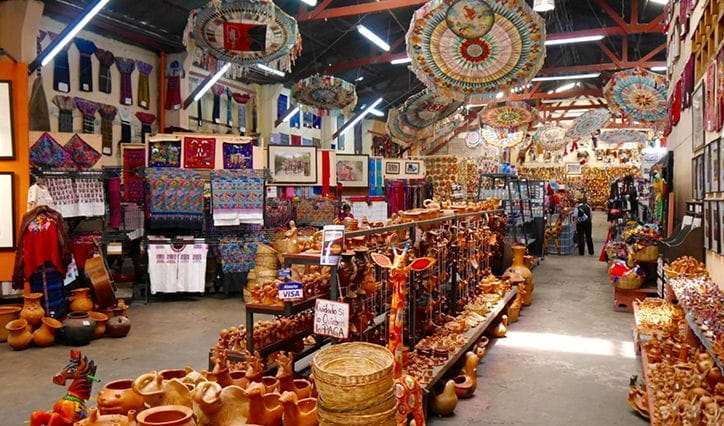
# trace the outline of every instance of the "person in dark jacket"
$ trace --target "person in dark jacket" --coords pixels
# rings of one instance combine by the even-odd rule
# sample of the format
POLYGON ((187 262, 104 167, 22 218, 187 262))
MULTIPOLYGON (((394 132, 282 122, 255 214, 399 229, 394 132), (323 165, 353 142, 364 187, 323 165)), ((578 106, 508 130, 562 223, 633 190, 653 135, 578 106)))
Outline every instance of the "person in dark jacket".
POLYGON ((579 255, 584 256, 584 239, 587 246, 589 255, 594 255, 594 249, 592 237, 592 210, 585 196, 579 200, 579 203, 574 211, 574 219, 576 222, 576 230, 579 255))

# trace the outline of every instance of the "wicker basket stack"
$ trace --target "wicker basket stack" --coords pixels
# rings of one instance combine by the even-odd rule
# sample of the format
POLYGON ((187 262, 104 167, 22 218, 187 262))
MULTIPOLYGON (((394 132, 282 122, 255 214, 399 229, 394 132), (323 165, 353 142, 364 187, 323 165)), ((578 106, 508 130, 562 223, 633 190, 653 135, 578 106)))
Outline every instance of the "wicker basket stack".
POLYGON ((278 253, 275 249, 268 245, 262 243, 258 244, 257 253, 255 259, 255 267, 249 271, 247 278, 247 284, 244 290, 244 299, 247 303, 252 301, 251 290, 262 285, 267 281, 276 279, 278 275, 279 265, 278 253))

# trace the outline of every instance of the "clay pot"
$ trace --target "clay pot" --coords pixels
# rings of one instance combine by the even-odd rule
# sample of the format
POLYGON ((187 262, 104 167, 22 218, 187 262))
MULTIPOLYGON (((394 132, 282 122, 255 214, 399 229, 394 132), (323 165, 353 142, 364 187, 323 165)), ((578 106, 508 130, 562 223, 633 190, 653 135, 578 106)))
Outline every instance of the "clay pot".
POLYGON ((55 341, 55 337, 56 333, 62 326, 61 322, 53 318, 47 317, 43 317, 41 326, 33 333, 33 341, 36 346, 44 347, 53 345, 55 341))
POLYGON ((166 369, 162 370, 157 373, 161 376, 162 380, 167 380, 176 379, 183 380, 187 376, 188 372, 184 369, 166 369))
POLYGON ((71 312, 63 322, 62 333, 63 341, 70 346, 80 346, 87 345, 94 335, 96 324, 94 320, 90 318, 88 312, 71 312))
POLYGON ((79 288, 72 290, 73 295, 68 299, 71 301, 70 306, 70 310, 73 312, 77 311, 80 312, 89 312, 93 310, 94 306, 94 301, 89 297, 90 288, 79 288))
POLYGON ((356 276, 357 269, 353 261, 354 256, 354 252, 346 251, 341 254, 341 259, 338 268, 338 273, 339 285, 343 288, 347 288, 353 283, 356 276))
POLYGON ((140 411, 144 409, 144 398, 133 390, 133 380, 127 379, 122 379, 107 383, 100 391, 97 398, 97 404, 101 414, 114 414, 127 415, 131 410, 140 411))
POLYGON ((262 383, 265 387, 267 393, 280 393, 280 380, 273 376, 263 376, 262 379, 262 383))
POLYGON ((88 417, 75 423, 74 426, 136 426, 136 411, 129 411, 127 415, 100 415, 98 409, 94 408, 89 410, 88 417))
POLYGON ((355 263, 356 271, 354 281, 358 286, 361 284, 368 267, 368 255, 369 249, 366 247, 358 247, 354 249, 354 253, 355 253, 353 262, 355 263))
POLYGON ((526 247, 521 245, 517 245, 512 248, 513 254, 513 264, 507 270, 505 274, 508 275, 514 273, 520 274, 525 280, 526 293, 523 302, 523 306, 530 306, 532 302, 534 286, 533 275, 530 269, 524 264, 524 258, 526 251, 526 247))
POLYGON ((189 408, 184 406, 170 405, 149 408, 138 414, 137 419, 138 425, 143 426, 196 426, 193 416, 193 411, 189 408))
POLYGON ((43 297, 43 293, 32 293, 23 295, 24 300, 24 304, 19 317, 26 320, 33 328, 40 326, 42 319, 45 315, 45 311, 41 305, 39 300, 43 297))
POLYGON ((8 335, 8 331, 5 327, 8 323, 19 318, 19 315, 22 308, 17 306, 0 306, 0 342, 4 342, 7 341, 8 335))
POLYGON ((9 333, 7 340, 8 343, 13 350, 22 350, 27 348, 30 344, 33 338, 31 333, 31 329, 28 324, 27 320, 21 318, 21 319, 14 320, 8 323, 5 327, 9 333))
POLYGON ((125 337, 129 332, 131 327, 131 323, 128 317, 122 315, 122 309, 115 308, 117 309, 113 309, 113 316, 108 320, 107 327, 107 332, 109 336, 117 338, 121 337, 125 337))
POLYGON ((89 312, 89 317, 93 319, 96 323, 96 328, 95 326, 93 338, 97 338, 101 337, 105 334, 109 318, 106 314, 99 312, 89 312))

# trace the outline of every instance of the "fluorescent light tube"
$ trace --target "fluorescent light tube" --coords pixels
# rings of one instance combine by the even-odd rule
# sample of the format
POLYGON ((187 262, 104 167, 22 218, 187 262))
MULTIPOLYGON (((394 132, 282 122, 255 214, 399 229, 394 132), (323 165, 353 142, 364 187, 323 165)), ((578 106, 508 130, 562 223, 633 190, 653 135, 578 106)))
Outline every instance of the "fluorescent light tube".
POLYGON ((300 109, 298 105, 296 105, 286 113, 281 122, 286 122, 290 120, 294 115, 298 113, 300 109))
POLYGON ((661 5, 666 5, 668 2, 668 0, 650 0, 651 3, 653 3, 661 5))
POLYGON ((347 129, 354 126, 373 110, 375 110, 378 105, 383 101, 383 98, 378 98, 377 100, 357 115, 357 117, 352 120, 345 123, 340 127, 337 130, 333 136, 333 139, 338 137, 347 129))
POLYGON ((355 81, 360 81, 364 80, 364 76, 360 76, 356 78, 355 81))
POLYGON ((411 58, 407 57, 405 58, 395 59, 391 61, 390 60, 390 64, 396 65, 399 64, 411 63, 411 58))
POLYGON ((568 38, 548 40, 544 41, 546 46, 559 45, 587 42, 595 41, 599 41, 603 39, 605 35, 593 35, 591 36, 585 36, 568 38))
POLYGON ((501 91, 497 93, 495 97, 496 99, 500 99, 504 97, 505 95, 505 93, 501 91))
POLYGON ((555 89, 555 93, 559 93, 567 91, 574 88, 577 84, 578 83, 569 83, 564 85, 563 85, 555 89))
POLYGON ((270 67, 263 64, 257 64, 257 67, 267 72, 278 76, 283 77, 285 76, 285 73, 276 69, 270 67))
POLYGON ((389 51, 391 46, 383 40, 366 27, 363 25, 358 25, 357 28, 358 32, 383 50, 385 51, 389 51))
POLYGON ((374 108, 369 111, 369 113, 372 115, 379 117, 381 117, 385 115, 384 112, 381 111, 374 108))
POLYGON ((651 67, 650 70, 654 72, 663 72, 667 71, 667 66, 658 66, 656 67, 651 67))
POLYGON ((231 63, 227 63, 210 79, 209 79, 199 92, 194 96, 194 102, 199 101, 206 92, 227 72, 231 65, 231 63))
POLYGON ((303 3, 308 5, 312 7, 316 6, 317 2, 316 0, 299 0, 303 3))
POLYGON ((92 18, 111 0, 100 0, 95 6, 86 13, 83 17, 63 38, 53 49, 44 56, 41 62, 41 66, 45 66, 64 48, 67 43, 71 41, 92 18))
POLYGON ((600 76, 600 73, 591 73, 587 74, 567 75, 552 76, 536 77, 531 80, 533 81, 559 81, 564 80, 585 79, 596 78, 600 76))
POLYGON ((546 12, 551 11, 555 9, 555 0, 535 0, 534 3, 533 10, 537 12, 546 12))

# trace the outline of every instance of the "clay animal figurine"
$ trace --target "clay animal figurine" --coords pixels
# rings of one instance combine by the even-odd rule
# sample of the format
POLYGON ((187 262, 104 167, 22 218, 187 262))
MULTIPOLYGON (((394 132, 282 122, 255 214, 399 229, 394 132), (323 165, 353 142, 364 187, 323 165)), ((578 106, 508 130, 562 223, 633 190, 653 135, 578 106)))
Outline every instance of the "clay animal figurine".
POLYGON ((178 379, 163 380, 162 375, 158 373, 154 372, 141 375, 133 382, 133 391, 142 396, 146 405, 150 407, 155 407, 165 405, 182 405, 190 408, 193 405, 189 387, 178 379))
POLYGON ((87 417, 85 402, 90 398, 93 382, 98 380, 95 376, 97 366, 93 361, 81 355, 81 351, 71 350, 69 363, 57 374, 53 378, 54 383, 61 386, 65 386, 67 381, 71 379, 71 383, 64 397, 57 401, 50 412, 36 411, 31 414, 30 421, 30 426, 58 426, 71 425, 87 417))
POLYGON ((249 413, 249 398, 244 390, 236 386, 229 386, 223 389, 218 383, 206 381, 198 384, 192 393, 194 413, 197 419, 198 426, 239 425, 247 424, 247 420, 249 413))
POLYGON ((477 366, 479 363, 479 357, 472 352, 467 352, 465 366, 458 376, 454 377, 456 394, 461 399, 471 398, 474 394, 477 387, 477 366))
POLYGON ((492 337, 499 338, 503 338, 506 336, 508 329, 508 315, 503 315, 500 322, 494 327, 488 330, 488 332, 492 337))
POLYGON ((249 407, 247 423, 269 426, 281 426, 284 409, 280 402, 280 394, 274 393, 264 394, 265 390, 263 385, 259 383, 251 383, 246 391, 249 401, 249 407))
POLYGON ((310 397, 312 390, 312 384, 306 380, 301 379, 293 380, 293 356, 289 353, 280 352, 275 359, 278 366, 276 377, 279 381, 280 388, 281 392, 291 391, 295 393, 298 399, 304 399, 310 397))
POLYGON ((283 421, 283 426, 315 426, 319 424, 318 417, 317 398, 307 398, 299 400, 294 392, 284 392, 279 399, 284 408, 283 421))
POLYGON ((398 408, 396 416, 397 424, 402 425, 406 424, 411 414, 416 426, 425 426, 425 421, 423 391, 417 379, 408 375, 404 375, 395 380, 395 392, 398 403, 398 408))
POLYGON ((442 393, 432 395, 430 406, 434 413, 440 416, 449 416, 453 414, 458 402, 458 398, 455 391, 455 382, 452 380, 448 380, 445 385, 442 393))

